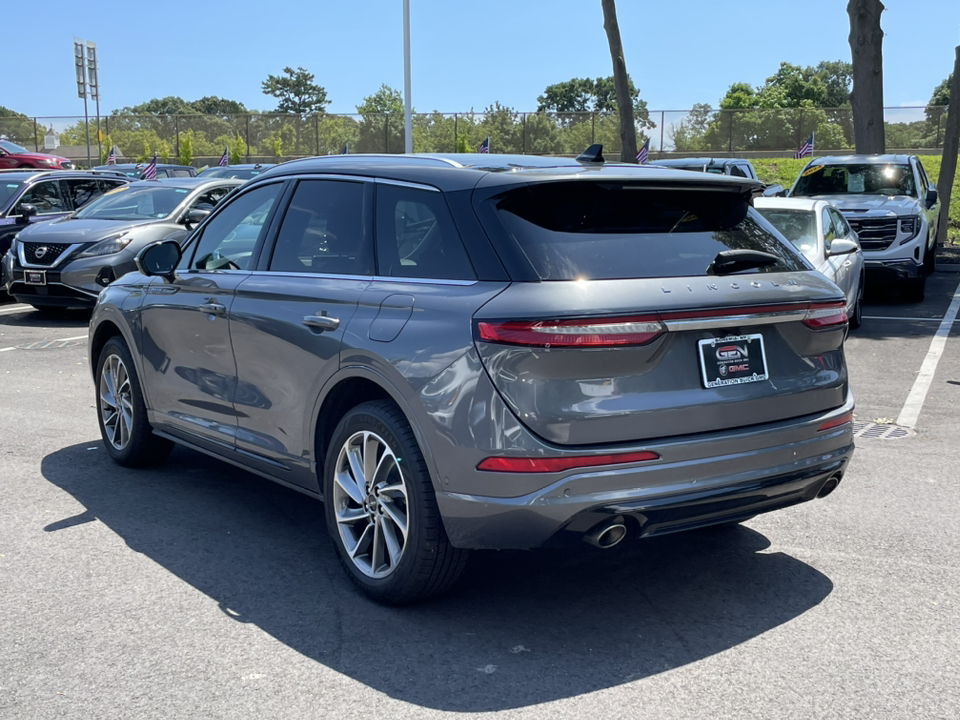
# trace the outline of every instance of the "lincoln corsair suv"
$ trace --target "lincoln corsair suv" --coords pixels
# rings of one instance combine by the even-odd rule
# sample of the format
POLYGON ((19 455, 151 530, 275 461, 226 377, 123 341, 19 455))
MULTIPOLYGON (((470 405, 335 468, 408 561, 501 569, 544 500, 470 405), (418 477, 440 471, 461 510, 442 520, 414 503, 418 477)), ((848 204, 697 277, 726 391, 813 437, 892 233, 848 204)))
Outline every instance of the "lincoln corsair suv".
POLYGON ((852 400, 842 346, 848 325, 844 296, 750 206, 762 185, 749 179, 587 160, 468 154, 308 158, 273 167, 232 192, 183 242, 163 241, 142 249, 134 271, 103 289, 89 326, 98 418, 106 450, 122 466, 158 463, 177 442, 323 500, 326 525, 348 575, 370 598, 396 604, 429 597, 454 583, 471 548, 532 548, 584 541, 605 549, 624 540, 746 519, 829 494, 843 478, 853 451, 852 400))

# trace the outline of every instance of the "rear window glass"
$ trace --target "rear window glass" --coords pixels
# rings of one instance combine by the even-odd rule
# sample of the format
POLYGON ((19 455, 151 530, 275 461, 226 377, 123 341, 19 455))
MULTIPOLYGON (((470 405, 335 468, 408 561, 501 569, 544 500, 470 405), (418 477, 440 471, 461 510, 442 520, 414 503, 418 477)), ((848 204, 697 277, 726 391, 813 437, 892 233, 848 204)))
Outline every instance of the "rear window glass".
POLYGON ((761 225, 746 196, 734 192, 687 189, 650 189, 637 186, 579 182, 575 183, 545 183, 514 190, 493 200, 498 216, 542 280, 609 279, 705 276, 718 253, 739 248, 769 253, 780 259, 773 264, 741 271, 735 275, 808 269, 802 259, 789 247, 761 225))

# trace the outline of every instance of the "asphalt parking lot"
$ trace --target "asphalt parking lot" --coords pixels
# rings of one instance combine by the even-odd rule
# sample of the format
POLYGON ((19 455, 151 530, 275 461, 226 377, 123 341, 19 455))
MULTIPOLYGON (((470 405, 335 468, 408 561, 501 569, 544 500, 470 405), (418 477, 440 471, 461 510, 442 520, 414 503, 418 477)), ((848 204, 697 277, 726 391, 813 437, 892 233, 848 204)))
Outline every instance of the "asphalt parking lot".
POLYGON ((466 577, 453 593, 429 604, 398 610, 372 605, 353 590, 339 568, 314 501, 182 448, 160 469, 133 472, 113 466, 100 446, 86 354, 86 314, 50 318, 22 306, 0 305, 0 433, 4 498, 0 506, 0 718, 423 718, 499 711, 504 717, 811 718, 957 718, 960 714, 960 323, 949 322, 960 303, 960 274, 942 272, 932 277, 923 304, 905 305, 883 295, 868 298, 863 326, 848 339, 847 356, 857 401, 858 450, 846 479, 829 498, 757 518, 740 527, 663 537, 605 551, 476 553, 466 577))

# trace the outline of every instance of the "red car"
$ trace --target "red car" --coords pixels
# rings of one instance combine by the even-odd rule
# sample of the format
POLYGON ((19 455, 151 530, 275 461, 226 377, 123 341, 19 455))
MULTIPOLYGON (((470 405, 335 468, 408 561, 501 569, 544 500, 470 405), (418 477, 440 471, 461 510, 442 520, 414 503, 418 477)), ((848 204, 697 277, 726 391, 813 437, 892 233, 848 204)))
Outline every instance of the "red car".
POLYGON ((74 169, 72 161, 64 157, 53 155, 32 152, 12 142, 0 140, 0 169, 15 168, 66 169, 74 169))

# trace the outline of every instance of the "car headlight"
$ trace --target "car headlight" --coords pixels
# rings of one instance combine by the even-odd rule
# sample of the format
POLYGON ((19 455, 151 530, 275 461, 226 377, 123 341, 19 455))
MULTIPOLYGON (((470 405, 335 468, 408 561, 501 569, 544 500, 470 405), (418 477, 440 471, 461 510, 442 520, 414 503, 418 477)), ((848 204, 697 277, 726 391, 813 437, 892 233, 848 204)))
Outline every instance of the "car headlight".
POLYGON ((98 242, 82 252, 77 256, 78 258, 91 257, 97 257, 117 253, 121 251, 129 245, 133 238, 126 231, 106 238, 98 242))
POLYGON ((57 167, 59 167, 60 163, 58 159, 52 158, 42 158, 38 161, 42 164, 57 167))
POLYGON ((920 221, 918 216, 900 217, 900 232, 908 236, 908 237, 901 241, 901 244, 908 242, 916 236, 920 229, 920 221))

